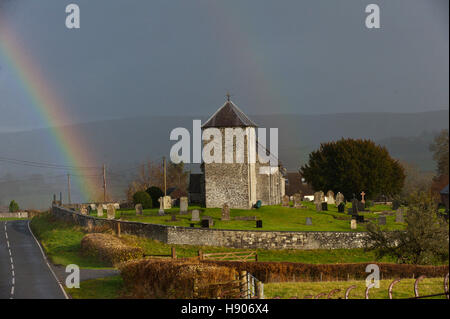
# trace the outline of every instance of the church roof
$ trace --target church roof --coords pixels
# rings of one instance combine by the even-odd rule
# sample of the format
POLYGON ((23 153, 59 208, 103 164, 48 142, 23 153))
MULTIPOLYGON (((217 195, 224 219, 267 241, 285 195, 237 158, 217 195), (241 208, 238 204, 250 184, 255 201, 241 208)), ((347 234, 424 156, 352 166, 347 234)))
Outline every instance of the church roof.
POLYGON ((232 101, 229 100, 221 107, 203 124, 202 128, 217 127, 257 127, 257 125, 244 114, 232 101))

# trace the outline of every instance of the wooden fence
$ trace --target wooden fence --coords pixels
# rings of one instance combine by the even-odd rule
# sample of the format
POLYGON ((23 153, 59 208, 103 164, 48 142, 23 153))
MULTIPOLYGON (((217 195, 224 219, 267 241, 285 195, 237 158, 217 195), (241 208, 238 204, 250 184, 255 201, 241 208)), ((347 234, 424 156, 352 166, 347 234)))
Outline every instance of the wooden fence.
POLYGON ((208 253, 204 253, 200 250, 199 249, 198 255, 200 260, 204 260, 225 261, 244 261, 242 262, 251 261, 258 261, 257 251, 240 251, 230 252, 208 253))

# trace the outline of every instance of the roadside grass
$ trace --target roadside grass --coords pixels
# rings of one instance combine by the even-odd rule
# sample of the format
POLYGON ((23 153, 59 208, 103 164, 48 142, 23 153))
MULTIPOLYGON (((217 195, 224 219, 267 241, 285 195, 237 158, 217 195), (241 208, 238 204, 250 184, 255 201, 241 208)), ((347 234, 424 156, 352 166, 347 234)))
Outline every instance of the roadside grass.
MULTIPOLYGON (((232 217, 243 216, 255 216, 263 221, 263 228, 256 228, 255 221, 232 220, 228 221, 221 221, 221 208, 203 208, 196 206, 189 207, 189 210, 196 209, 200 210, 200 216, 212 216, 215 225, 211 228, 220 229, 252 230, 296 231, 366 231, 366 225, 359 223, 356 230, 352 230, 350 227, 351 216, 346 213, 339 213, 335 205, 328 205, 328 211, 316 212, 314 203, 310 202, 302 202, 308 208, 304 209, 300 209, 288 207, 283 207, 279 205, 269 206, 264 206, 258 209, 231 209, 230 213, 232 217), (312 225, 306 225, 306 217, 312 217, 312 225)), ((158 216, 158 208, 153 209, 145 209, 142 216, 136 216, 135 210, 127 210, 123 209, 116 211, 116 219, 158 224, 189 227, 192 222, 190 219, 191 214, 179 215, 179 208, 168 209, 165 216, 158 216), (171 213, 177 214, 177 221, 171 221, 171 213)), ((400 230, 404 229, 406 224, 395 222, 395 215, 390 206, 386 205, 376 205, 369 208, 370 212, 361 212, 365 219, 377 223, 377 219, 383 211, 388 212, 386 219, 386 225, 381 227, 382 230, 400 230)), ((195 227, 200 227, 200 222, 194 222, 195 227)), ((96 217, 96 210, 91 214, 96 217)))
POLYGON ((121 276, 111 276, 107 277, 95 279, 80 282, 80 288, 65 288, 65 291, 74 299, 116 299, 122 297, 124 289, 123 282, 121 276))
POLYGON ((6 217, 2 217, 1 216, 0 221, 9 221, 22 220, 26 220, 29 218, 18 218, 6 217))
POLYGON ((83 256, 80 251, 81 245, 80 246, 81 240, 85 234, 82 228, 56 220, 49 214, 42 214, 33 218, 30 223, 30 227, 35 235, 40 241, 45 252, 53 264, 65 266, 71 264, 75 264, 83 268, 110 268, 103 262, 91 256, 83 256))
MULTIPOLYGON (((327 299, 327 295, 334 289, 339 289, 341 290, 333 295, 332 299, 345 298, 345 293, 348 287, 352 285, 358 286, 349 293, 349 299, 365 299, 365 295, 366 285, 365 281, 335 281, 333 282, 298 282, 276 283, 268 283, 264 284, 264 293, 266 298, 274 298, 278 297, 282 299, 298 298, 302 299, 309 295, 316 296, 321 293, 327 293, 319 299, 327 299)), ((425 278, 419 284, 419 295, 423 296, 427 295, 444 293, 443 282, 443 278, 425 278)), ((415 279, 403 279, 393 287, 393 299, 408 298, 414 297, 414 285, 415 279)), ((393 280, 380 280, 380 288, 373 288, 369 290, 369 299, 389 299, 388 292, 388 287, 393 280)), ((429 298, 433 299, 446 299, 446 296, 437 296, 429 298)))

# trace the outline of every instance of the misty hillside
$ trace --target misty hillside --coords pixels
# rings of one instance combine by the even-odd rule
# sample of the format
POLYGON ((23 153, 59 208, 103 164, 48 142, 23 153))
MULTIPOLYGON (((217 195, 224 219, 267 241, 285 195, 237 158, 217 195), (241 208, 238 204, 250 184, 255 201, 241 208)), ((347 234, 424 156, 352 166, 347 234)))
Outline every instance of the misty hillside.
MULTIPOLYGON (((290 171, 295 170, 306 161, 310 152, 318 147, 320 143, 345 137, 371 139, 382 145, 386 146, 393 157, 416 164, 423 170, 434 170, 434 164, 428 148, 435 133, 449 126, 448 117, 450 112, 446 111, 405 114, 377 113, 361 113, 317 115, 271 115, 249 116, 261 127, 279 127, 279 158, 290 171)), ((202 119, 202 123, 209 117, 141 116, 142 117, 86 123, 60 128, 81 134, 86 142, 86 149, 96 160, 99 166, 105 162, 114 173, 125 171, 149 159, 158 160, 164 155, 169 156, 170 147, 176 142, 168 140, 172 128, 184 127, 192 131, 192 119, 202 119)), ((65 188, 64 172, 9 164, 0 162, 0 205, 7 203, 10 197, 20 193, 20 197, 30 205, 30 198, 37 208, 49 202, 51 194, 65 188), (42 174, 33 178, 26 182, 16 182, 17 187, 11 188, 11 181, 19 179, 28 179, 29 174, 42 174), (51 182, 47 180, 38 180, 42 177, 51 176, 55 177, 51 182)), ((16 158, 31 161, 64 164, 50 128, 30 131, 0 134, 0 157, 16 158)), ((112 190, 119 197, 123 197, 123 190, 128 181, 124 177, 112 190)))

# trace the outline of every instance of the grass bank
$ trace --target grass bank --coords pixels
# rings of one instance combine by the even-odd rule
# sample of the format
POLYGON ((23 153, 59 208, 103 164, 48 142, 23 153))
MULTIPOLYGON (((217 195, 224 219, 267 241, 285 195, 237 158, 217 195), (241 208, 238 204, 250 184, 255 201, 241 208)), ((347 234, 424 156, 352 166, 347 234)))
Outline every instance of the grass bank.
POLYGON ((115 299, 119 298, 124 297, 124 290, 123 281, 121 276, 111 276, 109 277, 101 278, 89 280, 84 281, 80 283, 80 288, 65 288, 66 292, 74 299, 115 299))

